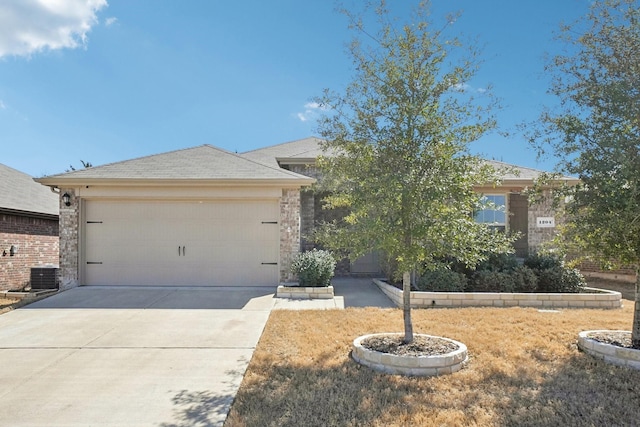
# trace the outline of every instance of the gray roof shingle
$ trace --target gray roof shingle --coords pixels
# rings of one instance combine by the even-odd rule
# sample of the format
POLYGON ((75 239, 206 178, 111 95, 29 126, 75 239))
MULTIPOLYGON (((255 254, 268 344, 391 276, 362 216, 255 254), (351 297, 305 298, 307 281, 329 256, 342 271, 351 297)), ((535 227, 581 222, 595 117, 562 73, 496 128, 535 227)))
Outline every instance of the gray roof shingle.
POLYGON ((55 181, 102 180, 191 180, 212 181, 221 180, 226 181, 249 180, 308 181, 309 185, 313 180, 307 177, 271 165, 267 165, 235 154, 210 145, 204 145, 195 147, 128 160, 46 177, 38 180, 50 185, 55 181))
POLYGON ((30 213, 53 215, 59 216, 59 199, 57 194, 52 192, 51 189, 34 181, 31 176, 2 164, 0 164, 0 209, 30 213))
MULTIPOLYGON (((286 164, 287 161, 304 160, 309 160, 309 164, 314 159, 321 155, 325 154, 320 147, 321 139, 316 137, 310 137, 302 139, 242 153, 243 157, 253 159, 262 163, 269 164, 277 166, 279 161, 286 164)), ((511 181, 531 181, 537 178, 544 172, 533 168, 518 166, 494 160, 484 160, 498 170, 503 172, 501 179, 511 181)), ((575 180, 575 178, 569 177, 562 177, 563 180, 575 180)))

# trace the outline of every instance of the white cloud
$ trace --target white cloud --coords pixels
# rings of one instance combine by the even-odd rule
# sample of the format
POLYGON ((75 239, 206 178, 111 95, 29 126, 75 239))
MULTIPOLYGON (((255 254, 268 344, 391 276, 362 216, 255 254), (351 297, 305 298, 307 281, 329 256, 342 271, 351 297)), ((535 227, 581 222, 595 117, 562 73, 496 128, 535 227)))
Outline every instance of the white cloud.
POLYGON ((3 0, 0 6, 0 57, 11 55, 26 56, 47 49, 53 50, 67 48, 75 48, 86 45, 87 35, 93 25, 98 22, 96 14, 99 10, 108 5, 106 0, 3 0))
POLYGON ((115 17, 110 17, 105 20, 105 26, 109 27, 117 22, 117 18, 115 17))
POLYGON ((466 83, 458 83, 451 86, 452 90, 456 92, 475 92, 481 94, 483 94, 487 92, 487 88, 475 88, 470 85, 466 83))
POLYGON ((1 100, 0 101, 0 110, 3 110, 7 108, 6 104, 1 100))
POLYGON ((465 83, 457 83, 452 86, 452 88, 454 91, 463 92, 467 91, 470 87, 471 86, 465 83))
POLYGON ((300 121, 305 122, 314 119, 318 116, 319 112, 328 110, 327 108, 322 106, 316 102, 309 102, 304 105, 304 112, 299 112, 295 115, 300 121))

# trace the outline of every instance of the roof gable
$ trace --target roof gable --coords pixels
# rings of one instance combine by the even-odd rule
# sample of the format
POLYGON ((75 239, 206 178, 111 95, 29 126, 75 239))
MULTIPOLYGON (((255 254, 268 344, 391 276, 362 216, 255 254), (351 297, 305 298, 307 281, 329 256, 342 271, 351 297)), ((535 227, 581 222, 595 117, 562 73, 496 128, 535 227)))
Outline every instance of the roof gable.
POLYGON ((52 192, 51 189, 34 181, 30 175, 16 170, 0 163, 0 209, 29 213, 52 215, 59 216, 59 199, 57 194, 52 192))
POLYGON ((210 145, 204 145, 190 148, 133 159, 46 177, 38 180, 49 185, 55 182, 71 182, 103 180, 160 181, 231 181, 266 180, 300 182, 305 181, 309 184, 314 181, 307 177, 273 166, 266 165, 210 145))
POLYGON ((245 158, 254 160, 266 164, 274 166, 279 166, 278 161, 281 160, 307 161, 309 163, 313 163, 315 159, 324 153, 320 146, 322 139, 315 137, 309 137, 303 139, 287 142, 246 152, 240 154, 245 158))

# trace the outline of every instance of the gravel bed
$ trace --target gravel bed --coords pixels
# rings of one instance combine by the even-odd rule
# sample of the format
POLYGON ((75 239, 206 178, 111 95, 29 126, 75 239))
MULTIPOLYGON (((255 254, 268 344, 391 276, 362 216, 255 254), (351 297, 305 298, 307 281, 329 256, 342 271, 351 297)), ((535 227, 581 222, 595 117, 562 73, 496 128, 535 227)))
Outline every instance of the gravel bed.
POLYGON ((386 335, 371 337, 361 342, 364 347, 370 350, 396 355, 417 356, 430 356, 447 354, 458 349, 458 345, 447 340, 435 337, 430 337, 415 335, 412 343, 406 344, 402 344, 403 336, 397 335, 386 335))
POLYGON ((615 332, 605 332, 591 333, 587 335, 589 338, 599 342, 625 348, 633 348, 631 336, 631 332, 615 332))

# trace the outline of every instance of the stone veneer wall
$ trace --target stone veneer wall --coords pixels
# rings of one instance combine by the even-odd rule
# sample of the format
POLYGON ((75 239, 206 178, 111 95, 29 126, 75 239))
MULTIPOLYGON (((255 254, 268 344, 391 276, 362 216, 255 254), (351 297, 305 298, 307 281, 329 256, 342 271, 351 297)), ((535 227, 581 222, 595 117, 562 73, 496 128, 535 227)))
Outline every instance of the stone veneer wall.
POLYGON ((71 197, 71 206, 65 206, 60 197, 60 215, 59 219, 60 237, 60 269, 58 275, 61 290, 75 287, 79 285, 79 224, 80 200, 75 195, 75 189, 63 188, 60 191, 60 196, 67 192, 71 197))
POLYGON ((300 208, 301 204, 300 197, 300 189, 285 189, 282 190, 282 196, 280 202, 280 282, 291 282, 296 280, 295 276, 291 273, 290 269, 293 258, 300 252, 300 208))
POLYGON ((0 214, 0 291, 21 289, 30 283, 31 267, 50 265, 58 266, 59 243, 58 234, 58 219, 37 218, 26 215, 0 214), (16 251, 12 257, 10 247, 15 246, 16 251))
POLYGON ((534 252, 541 248, 542 244, 553 239, 557 232, 556 228, 541 228, 537 227, 537 222, 536 218, 541 217, 555 217, 556 227, 562 222, 562 218, 556 216, 552 205, 553 201, 549 190, 545 190, 543 200, 539 203, 529 206, 528 213, 528 245, 530 253, 534 252))

